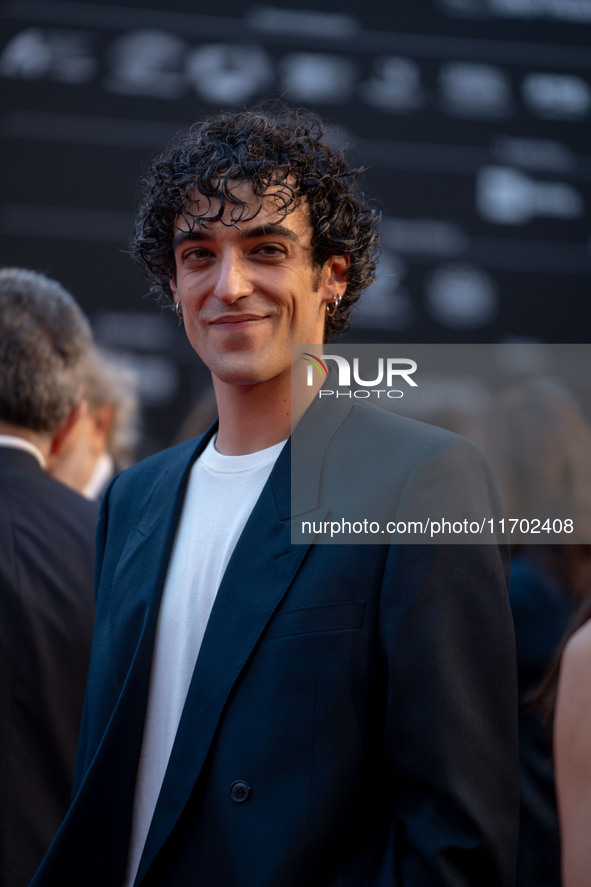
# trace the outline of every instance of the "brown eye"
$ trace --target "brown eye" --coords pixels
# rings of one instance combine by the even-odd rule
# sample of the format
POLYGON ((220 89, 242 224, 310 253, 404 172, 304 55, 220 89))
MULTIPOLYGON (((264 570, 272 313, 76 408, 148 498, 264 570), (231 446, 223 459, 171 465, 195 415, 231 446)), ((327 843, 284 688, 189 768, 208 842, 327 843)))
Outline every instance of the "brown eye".
POLYGON ((209 250, 202 248, 193 248, 184 253, 182 257, 183 261, 194 262, 198 262, 206 260, 210 258, 212 254, 209 250))
POLYGON ((273 244, 263 244, 254 250, 255 254, 262 255, 260 256, 271 258, 281 257, 285 254, 285 250, 281 247, 277 245, 273 244))

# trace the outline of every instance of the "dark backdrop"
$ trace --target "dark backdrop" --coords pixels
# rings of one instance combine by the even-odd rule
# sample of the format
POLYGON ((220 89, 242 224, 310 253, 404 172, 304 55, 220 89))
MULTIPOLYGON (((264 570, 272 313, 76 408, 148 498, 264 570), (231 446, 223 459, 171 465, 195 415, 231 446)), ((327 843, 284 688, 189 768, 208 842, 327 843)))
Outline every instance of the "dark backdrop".
POLYGON ((176 0, 86 3, 69 0, 6 0, 1 5, 0 61, 2 162, 1 263, 38 269, 64 282, 88 313, 100 343, 129 353, 140 374, 146 425, 146 452, 174 440, 189 409, 207 389, 208 379, 170 312, 162 313, 146 296, 147 285, 124 251, 134 212, 136 182, 146 162, 177 131, 216 106, 246 104, 276 94, 320 112, 330 124, 333 138, 346 142, 359 162, 368 166, 366 189, 383 212, 383 255, 378 280, 357 313, 347 341, 436 342, 585 342, 590 319, 591 75, 591 0, 368 0, 357 4, 312 0, 255 5, 227 0, 220 5, 176 0))

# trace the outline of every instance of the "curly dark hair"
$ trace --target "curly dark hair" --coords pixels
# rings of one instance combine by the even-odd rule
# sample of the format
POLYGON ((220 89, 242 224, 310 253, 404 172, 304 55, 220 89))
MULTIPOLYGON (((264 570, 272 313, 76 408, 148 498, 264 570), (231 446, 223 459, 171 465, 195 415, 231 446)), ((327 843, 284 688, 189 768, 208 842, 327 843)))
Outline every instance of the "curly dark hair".
POLYGON ((172 241, 175 220, 183 215, 189 224, 219 221, 230 205, 230 224, 248 220, 246 205, 235 195, 235 186, 246 180, 256 196, 262 198, 271 187, 279 211, 287 216, 303 200, 309 211, 312 230, 312 258, 315 268, 319 268, 332 256, 349 256, 350 262, 346 292, 334 316, 326 318, 325 341, 334 339, 347 328, 352 306, 374 279, 378 251, 377 214, 366 201, 358 186, 359 169, 350 167, 342 151, 331 148, 326 141, 326 128, 315 114, 280 104, 243 111, 224 110, 179 134, 169 147, 152 161, 145 178, 141 180, 142 198, 130 244, 132 258, 140 265, 151 281, 151 291, 160 303, 171 305, 175 302, 168 283, 175 271, 172 241), (199 196, 198 212, 193 212, 196 192, 199 196))

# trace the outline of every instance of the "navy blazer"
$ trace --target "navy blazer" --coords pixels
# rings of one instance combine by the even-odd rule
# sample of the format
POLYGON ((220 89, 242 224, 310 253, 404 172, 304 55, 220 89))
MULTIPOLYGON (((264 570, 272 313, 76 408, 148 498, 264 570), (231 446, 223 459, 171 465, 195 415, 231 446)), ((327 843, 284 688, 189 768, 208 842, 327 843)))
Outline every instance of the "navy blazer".
MULTIPOLYGON (((506 551, 494 545, 355 545, 291 544, 291 519, 323 520, 332 513, 322 475, 313 458, 291 501, 290 448, 285 446, 237 544, 217 594, 136 879, 144 887, 170 887, 196 883, 213 887, 344 887, 396 885, 507 887, 513 883, 517 826, 517 741, 514 645, 508 600, 506 551)), ((36 887, 121 885, 125 868, 137 761, 140 749, 159 604, 189 472, 211 432, 147 459, 114 480, 104 498, 97 545, 97 622, 77 770, 77 793, 60 833, 33 883, 36 887)), ((400 515, 410 488, 463 502, 465 518, 483 509, 498 493, 487 464, 475 446, 447 432, 349 401, 328 412, 319 450, 324 471, 338 470, 348 484, 360 459, 390 452, 391 458, 380 464, 375 490, 390 497, 392 517, 400 515)))
POLYGON ((91 642, 94 611, 93 580, 94 537, 99 508, 48 475, 32 454, 16 448, 1 446, 0 451, 0 880, 1 887, 26 887, 45 854, 67 810, 70 798, 91 642))

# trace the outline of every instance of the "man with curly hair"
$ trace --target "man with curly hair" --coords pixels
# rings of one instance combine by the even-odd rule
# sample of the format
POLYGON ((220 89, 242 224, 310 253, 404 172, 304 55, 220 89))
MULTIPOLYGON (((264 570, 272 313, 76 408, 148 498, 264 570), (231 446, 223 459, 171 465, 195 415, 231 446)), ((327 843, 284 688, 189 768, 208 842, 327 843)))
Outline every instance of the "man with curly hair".
POLYGON ((494 482, 476 449, 452 434, 344 400, 321 416, 310 401, 291 405, 292 345, 320 344, 345 329, 351 307, 375 275, 376 221, 343 154, 328 145, 322 124, 313 114, 282 108, 223 112, 190 129, 151 164, 131 246, 159 298, 175 308, 193 348, 211 371, 219 418, 206 434, 143 461, 114 479, 104 498, 97 547, 97 621, 73 805, 33 885, 179 887, 193 883, 216 887, 356 887, 362 885, 509 887, 513 880, 517 800, 516 689, 505 558, 497 546, 338 545, 291 544, 291 517, 326 513, 330 506, 312 468, 292 497, 289 441, 292 422, 314 426, 323 462, 349 483, 367 440, 392 457, 372 479, 391 495, 394 511, 412 489, 453 498, 464 483, 475 503, 495 495, 494 482))

